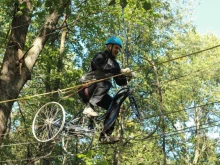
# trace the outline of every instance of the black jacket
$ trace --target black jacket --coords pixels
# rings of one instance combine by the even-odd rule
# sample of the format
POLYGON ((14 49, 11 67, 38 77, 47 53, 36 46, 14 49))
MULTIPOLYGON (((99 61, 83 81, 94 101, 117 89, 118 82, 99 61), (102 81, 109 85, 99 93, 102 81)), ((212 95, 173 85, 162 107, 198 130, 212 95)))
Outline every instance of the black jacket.
MULTIPOLYGON (((120 67, 118 63, 112 55, 106 50, 104 52, 100 52, 95 55, 91 62, 89 72, 83 76, 82 75, 81 81, 84 82, 88 82, 88 81, 101 79, 113 76, 119 74, 121 74, 120 67)), ((113 77, 116 82, 116 84, 120 86, 128 84, 125 76, 122 75, 120 76, 113 77)))

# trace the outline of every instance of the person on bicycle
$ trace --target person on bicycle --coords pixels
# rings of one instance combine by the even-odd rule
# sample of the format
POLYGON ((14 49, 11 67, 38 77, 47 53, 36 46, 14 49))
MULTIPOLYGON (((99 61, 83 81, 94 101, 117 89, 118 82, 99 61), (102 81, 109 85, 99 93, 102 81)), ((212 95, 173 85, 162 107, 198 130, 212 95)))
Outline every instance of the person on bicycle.
MULTIPOLYGON (((122 47, 122 42, 119 38, 114 36, 115 37, 112 37, 108 38, 105 44, 106 45, 106 49, 102 52, 98 52, 93 58, 90 64, 90 67, 88 73, 82 76, 81 81, 83 83, 90 82, 94 80, 98 80, 103 79, 102 81, 96 82, 91 84, 86 87, 82 88, 79 92, 79 95, 82 99, 84 103, 88 103, 83 112, 83 114, 84 114, 95 117, 96 116, 98 116, 98 114, 94 109, 95 106, 98 106, 108 110, 113 98, 108 94, 108 92, 112 86, 111 80, 111 76, 114 76, 113 78, 115 81, 117 85, 122 86, 127 85, 127 81, 125 75, 115 76, 119 74, 128 72, 129 74, 130 70, 129 68, 121 69, 118 62, 116 61, 116 57, 119 53, 122 47)), ((106 138, 105 137, 106 133, 109 137, 112 133, 114 128, 114 123, 110 129, 105 131, 105 133, 101 133, 100 139, 106 138)), ((106 118, 104 122, 108 122, 106 118)))

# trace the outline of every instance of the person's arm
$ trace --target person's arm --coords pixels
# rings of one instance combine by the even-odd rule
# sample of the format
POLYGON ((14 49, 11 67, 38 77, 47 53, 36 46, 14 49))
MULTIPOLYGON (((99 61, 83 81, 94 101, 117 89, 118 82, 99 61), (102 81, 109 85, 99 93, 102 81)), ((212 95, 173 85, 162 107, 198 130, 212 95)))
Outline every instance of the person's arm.
POLYGON ((122 75, 119 76, 115 77, 114 78, 114 79, 117 85, 122 86, 127 85, 127 81, 126 76, 122 75))
POLYGON ((93 70, 99 70, 106 73, 120 73, 120 68, 117 66, 115 66, 115 63, 110 59, 105 54, 101 52, 100 52, 96 54, 93 59, 91 63, 92 69, 93 70))
POLYGON ((122 86, 127 85, 127 79, 126 75, 129 74, 131 74, 131 70, 128 68, 123 68, 125 69, 120 69, 120 74, 124 73, 124 75, 121 75, 114 78, 114 80, 115 80, 117 85, 122 86))
POLYGON ((120 69, 120 74, 124 74, 123 75, 116 77, 115 78, 116 83, 121 86, 126 85, 127 85, 127 81, 131 81, 129 80, 129 76, 131 80, 131 77, 135 76, 133 75, 131 70, 129 69, 131 68, 123 68, 125 69, 120 69))

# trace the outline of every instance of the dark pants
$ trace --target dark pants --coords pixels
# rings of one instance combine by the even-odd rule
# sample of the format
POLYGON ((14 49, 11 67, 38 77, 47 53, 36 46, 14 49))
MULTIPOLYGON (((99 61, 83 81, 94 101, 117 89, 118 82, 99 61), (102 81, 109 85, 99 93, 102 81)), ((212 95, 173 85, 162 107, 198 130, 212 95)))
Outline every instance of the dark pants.
MULTIPOLYGON (((108 109, 112 101, 112 97, 108 94, 108 92, 112 86, 111 82, 107 81, 101 81, 103 82, 98 82, 90 85, 86 88, 83 89, 79 91, 79 95, 82 99, 84 103, 91 103, 92 105, 101 107, 105 109, 105 110, 109 110, 108 109)), ((104 132, 108 135, 111 135, 114 129, 114 123, 109 129, 104 132)), ((108 122, 109 118, 107 117, 104 122, 104 124, 108 122)), ((104 136, 104 133, 101 133, 101 136, 104 136)))

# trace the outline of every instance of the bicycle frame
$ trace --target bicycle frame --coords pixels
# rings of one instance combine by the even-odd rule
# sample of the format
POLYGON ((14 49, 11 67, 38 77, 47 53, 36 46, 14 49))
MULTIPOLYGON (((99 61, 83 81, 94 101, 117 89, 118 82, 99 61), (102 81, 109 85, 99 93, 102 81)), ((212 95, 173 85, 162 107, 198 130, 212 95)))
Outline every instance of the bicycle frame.
MULTIPOLYGON (((104 127, 104 131, 108 130, 110 128, 117 118, 120 111, 121 106, 124 101, 128 96, 129 98, 130 103, 131 103, 136 100, 132 100, 132 98, 135 99, 132 96, 132 91, 128 85, 124 87, 118 90, 118 91, 113 98, 113 99, 109 108, 107 112, 102 116, 97 119, 98 120, 102 120, 107 118, 108 116, 108 120, 105 124, 104 127)), ((137 109, 133 109, 138 118, 140 115, 140 114, 137 109)))
MULTIPOLYGON (((111 129, 119 115, 122 105, 126 98, 130 99, 129 100, 128 107, 126 105, 124 106, 131 109, 121 112, 122 114, 121 120, 119 123, 122 130, 125 136, 124 137, 128 139, 134 139, 136 140, 145 139, 151 136, 157 129, 160 123, 160 116, 157 117, 157 119, 149 120, 148 115, 148 111, 145 109, 139 112, 139 107, 137 106, 136 101, 132 93, 132 90, 128 84, 119 89, 114 96, 110 105, 107 111, 103 115, 96 117, 88 117, 82 114, 83 110, 79 111, 74 115, 69 114, 65 113, 65 111, 62 105, 56 102, 51 102, 47 103, 40 108, 36 114, 33 121, 32 129, 34 136, 37 140, 41 142, 46 142, 54 139, 61 131, 62 135, 62 146, 67 153, 69 149, 66 148, 68 140, 65 139, 69 135, 73 135, 72 139, 73 139, 72 143, 83 143, 80 147, 84 147, 85 143, 88 142, 91 144, 93 140, 93 134, 101 132, 104 133, 108 133, 107 129, 111 131, 111 129), (138 135, 130 135, 130 131, 137 129, 138 135), (51 116, 51 108, 59 115, 51 116), (104 126, 98 121, 104 121, 104 126), (95 125, 99 122, 102 125, 95 125), (157 121, 158 118, 158 122, 153 122, 157 121), (40 127, 45 126, 42 128, 40 127)), ((149 116, 152 116, 151 112, 149 116)), ((151 111, 154 113, 155 111, 151 111)))
MULTIPOLYGON (((113 99, 106 113, 103 115, 97 118, 98 121, 105 119, 112 111, 113 109, 113 107, 116 103, 118 99, 121 99, 119 98, 126 94, 127 95, 128 95, 129 91, 130 93, 130 89, 127 85, 126 87, 121 88, 115 95, 113 98, 113 99)), ((126 96, 120 104, 119 102, 119 105, 122 104, 122 103, 126 98, 128 96, 126 96)))
MULTIPOLYGON (((93 118, 93 120, 98 121, 102 121, 109 117, 109 122, 106 123, 104 127, 104 131, 105 130, 109 129, 114 122, 117 118, 118 115, 120 111, 120 108, 122 104, 127 97, 129 97, 130 103, 131 101, 132 92, 129 86, 127 85, 118 90, 114 97, 107 111, 101 116, 99 116, 95 118, 93 118), (117 107, 114 106, 117 105, 117 107), (117 103, 118 102, 120 103, 117 103)), ((64 124, 66 125, 71 124, 79 114, 82 114, 83 109, 76 114, 69 120, 64 124)), ((137 113, 136 111, 135 113, 137 113)))
MULTIPOLYGON (((95 117, 91 117, 89 118, 93 124, 93 122, 97 122, 104 121, 105 119, 103 130, 104 132, 110 128, 113 125, 119 114, 121 107, 122 104, 126 98, 129 98, 130 104, 131 107, 136 116, 140 119, 141 119, 141 115, 139 111, 134 98, 132 94, 132 91, 129 85, 127 85, 118 90, 114 96, 112 101, 108 109, 102 116, 95 117)), ((69 128, 74 125, 77 125, 77 121, 83 118, 84 116, 79 115, 82 114, 83 110, 80 110, 80 111, 71 117, 71 119, 67 120, 64 126, 64 130, 69 128)))

